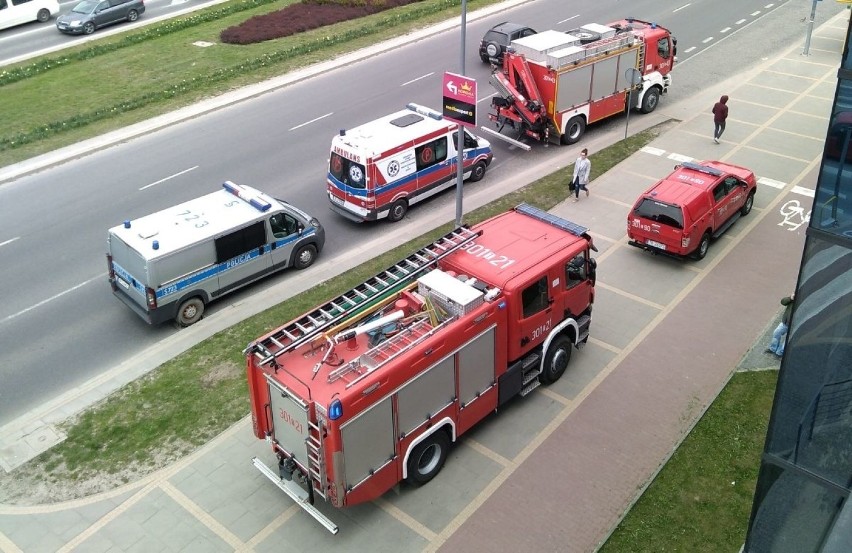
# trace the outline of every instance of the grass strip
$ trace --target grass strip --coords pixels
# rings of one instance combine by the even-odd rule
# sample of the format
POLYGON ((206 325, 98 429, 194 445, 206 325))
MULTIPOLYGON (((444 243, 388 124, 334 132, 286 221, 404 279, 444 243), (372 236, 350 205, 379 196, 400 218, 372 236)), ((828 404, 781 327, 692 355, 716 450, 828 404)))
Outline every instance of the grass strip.
POLYGON ((657 553, 665 551, 699 552, 737 552, 744 542, 778 373, 778 371, 736 372, 723 390, 599 551, 599 553, 657 553))

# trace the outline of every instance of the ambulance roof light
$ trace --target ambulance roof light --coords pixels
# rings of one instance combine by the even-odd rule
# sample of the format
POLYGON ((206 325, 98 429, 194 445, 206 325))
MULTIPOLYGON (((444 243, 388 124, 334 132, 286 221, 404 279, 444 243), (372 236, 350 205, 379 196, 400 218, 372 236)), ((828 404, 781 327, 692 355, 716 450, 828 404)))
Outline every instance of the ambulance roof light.
POLYGON ((344 136, 346 135, 346 129, 340 129, 339 132, 339 136, 343 137, 344 136))
POLYGON ((227 181, 222 185, 227 191, 253 206, 253 207, 262 212, 269 210, 272 206, 269 202, 259 197, 254 192, 249 190, 245 187, 236 184, 231 181, 227 181))
POLYGON ((436 120, 442 120, 443 116, 436 111, 424 106, 414 103, 409 103, 406 105, 407 109, 411 110, 419 114, 432 118, 436 120))

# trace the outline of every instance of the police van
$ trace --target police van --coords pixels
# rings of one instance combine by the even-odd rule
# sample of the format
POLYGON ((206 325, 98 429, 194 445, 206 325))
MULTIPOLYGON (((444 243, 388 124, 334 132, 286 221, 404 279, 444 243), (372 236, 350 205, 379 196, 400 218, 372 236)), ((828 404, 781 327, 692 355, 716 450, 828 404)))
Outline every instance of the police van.
MULTIPOLYGON (((392 222, 401 220, 411 205, 455 185, 457 178, 457 150, 459 125, 445 118, 437 111, 415 104, 410 104, 404 109, 347 131, 343 129, 332 141, 327 180, 327 190, 332 211, 356 222, 370 221, 385 218, 392 222)), ((472 182, 482 180, 493 157, 489 142, 464 130, 463 179, 472 182)))
POLYGON ((228 181, 223 184, 223 189, 109 229, 107 242, 108 250, 109 281, 114 294, 150 324, 157 324, 173 318, 180 326, 189 326, 200 319, 208 302, 272 273, 288 267, 303 269, 311 265, 324 246, 325 232, 318 220, 288 203, 274 198, 253 188, 228 181))

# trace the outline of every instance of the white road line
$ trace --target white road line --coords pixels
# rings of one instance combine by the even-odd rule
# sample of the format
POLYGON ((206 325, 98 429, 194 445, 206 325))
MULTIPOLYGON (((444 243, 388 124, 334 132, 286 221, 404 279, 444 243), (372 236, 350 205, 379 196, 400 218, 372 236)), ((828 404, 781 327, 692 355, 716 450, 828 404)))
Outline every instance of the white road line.
POLYGON ((198 168, 200 166, 196 166, 189 168, 169 176, 162 179, 149 184, 138 189, 140 191, 144 190, 171 179, 189 172, 198 168))
POLYGON ((405 86, 431 76, 434 75, 434 71, 429 73, 411 80, 403 83, 399 86, 405 86))
POLYGON ((768 10, 769 9, 771 9, 774 5, 775 4, 771 3, 764 6, 764 8, 768 10))
POLYGON ((681 162, 690 162, 694 160, 694 158, 687 156, 675 153, 670 153, 667 157, 672 160, 674 161, 681 162))
POLYGON ((706 44, 712 41, 713 39, 713 37, 708 37, 702 41, 702 44, 706 44))
POLYGON ((48 303, 80 288, 96 280, 102 279, 107 275, 104 273, 81 283, 42 301, 19 312, 0 320, 0 324, 7 322, 17 317, 48 303))
POLYGON ((760 14, 762 12, 758 11, 754 11, 756 12, 751 13, 750 16, 754 17, 760 14))
POLYGON ((300 128, 333 115, 333 112, 330 112, 326 114, 306 122, 293 127, 288 130, 292 131, 300 128))
POLYGON ((783 189, 786 185, 786 183, 764 177, 757 178, 757 183, 761 185, 767 186, 779 189, 783 189))
POLYGON ((679 11, 691 5, 691 3, 688 3, 678 8, 674 9, 672 13, 678 12, 679 11))
POLYGON ((641 148, 642 152, 657 156, 662 156, 665 152, 665 150, 648 146, 646 146, 641 148))
POLYGON ((791 192, 797 194, 803 195, 812 198, 815 196, 815 191, 811 189, 799 186, 794 186, 791 192))
POLYGON ((19 239, 21 237, 17 237, 10 239, 3 242, 0 242, 0 247, 1 247, 8 244, 13 242, 19 239))
POLYGON ((735 22, 736 25, 740 25, 748 20, 745 19, 741 19, 735 22))
POLYGON ((579 14, 578 14, 576 15, 575 15, 557 22, 557 24, 561 24, 579 17, 579 14))
POLYGON ((731 30, 731 27, 727 27, 720 30, 720 33, 723 34, 731 30))
POLYGON ((684 53, 688 53, 696 49, 696 47, 690 47, 684 51, 684 53))

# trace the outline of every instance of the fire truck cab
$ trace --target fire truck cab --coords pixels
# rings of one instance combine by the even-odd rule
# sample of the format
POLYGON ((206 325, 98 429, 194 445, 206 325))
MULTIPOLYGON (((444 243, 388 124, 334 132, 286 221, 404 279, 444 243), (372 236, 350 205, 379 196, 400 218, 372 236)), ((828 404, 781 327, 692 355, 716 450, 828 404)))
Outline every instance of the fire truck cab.
MULTIPOLYGON (((445 118, 435 110, 415 104, 409 104, 405 109, 349 130, 342 130, 332 141, 327 180, 327 194, 333 211, 355 222, 372 221, 385 218, 392 222, 401 221, 410 206, 455 185, 457 179, 458 139, 459 125, 445 118)), ((493 157, 489 142, 464 130, 463 179, 472 182, 482 180, 493 157)))
POLYGON ((587 342, 594 299, 595 262, 589 254, 595 250, 587 229, 525 204, 471 228, 460 227, 355 288, 250 344, 246 350, 248 383, 255 437, 269 441, 279 464, 276 471, 256 457, 255 466, 329 530, 336 533, 338 527, 313 505, 318 496, 338 508, 376 499, 402 480, 421 485, 436 476, 443 466, 451 443, 483 418, 515 396, 525 396, 541 384, 552 384, 565 373, 573 349, 587 342))

